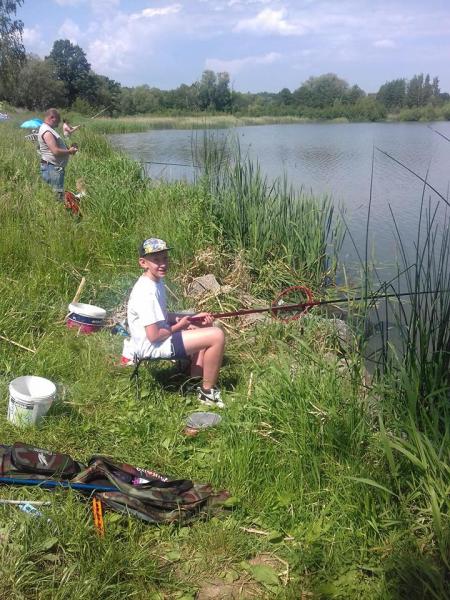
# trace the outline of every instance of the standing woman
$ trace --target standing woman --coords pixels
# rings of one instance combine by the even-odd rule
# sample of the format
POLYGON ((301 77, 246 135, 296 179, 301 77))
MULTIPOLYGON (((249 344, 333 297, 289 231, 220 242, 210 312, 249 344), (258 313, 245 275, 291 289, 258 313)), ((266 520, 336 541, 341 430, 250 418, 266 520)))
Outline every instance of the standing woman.
POLYGON ((63 135, 68 138, 73 132, 77 130, 80 126, 71 126, 67 120, 63 119, 63 135))
POLYGON ((46 111, 45 116, 44 123, 40 126, 38 134, 39 151, 41 158, 40 170, 43 180, 53 188, 60 201, 64 201, 64 182, 65 168, 68 162, 70 156, 75 154, 78 150, 77 146, 72 145, 68 148, 59 134, 55 129, 60 124, 60 114, 56 109, 51 108, 46 111))

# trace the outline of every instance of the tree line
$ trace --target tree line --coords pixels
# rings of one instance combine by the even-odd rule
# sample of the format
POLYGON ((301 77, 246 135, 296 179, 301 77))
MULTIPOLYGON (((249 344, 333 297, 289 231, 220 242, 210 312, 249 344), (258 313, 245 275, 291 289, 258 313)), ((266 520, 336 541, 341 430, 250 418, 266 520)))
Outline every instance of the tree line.
POLYGON ((441 92, 438 77, 431 78, 429 74, 419 74, 409 79, 398 79, 384 83, 376 94, 368 94, 357 85, 351 86, 333 72, 310 78, 293 91, 285 87, 279 92, 244 93, 232 90, 229 73, 205 70, 199 80, 189 85, 183 84, 173 90, 162 90, 145 84, 133 87, 126 87, 107 77, 93 71, 82 48, 68 40, 56 40, 48 56, 43 59, 35 55, 26 54, 22 41, 23 23, 15 18, 16 7, 22 4, 23 0, 0 0, 0 98, 16 106, 34 110, 42 110, 50 106, 69 108, 88 115, 102 110, 111 116, 118 116, 157 113, 176 114, 206 112, 228 113, 253 116, 293 116, 316 119, 383 120, 393 112, 408 120, 442 118, 450 119, 450 94, 441 92))

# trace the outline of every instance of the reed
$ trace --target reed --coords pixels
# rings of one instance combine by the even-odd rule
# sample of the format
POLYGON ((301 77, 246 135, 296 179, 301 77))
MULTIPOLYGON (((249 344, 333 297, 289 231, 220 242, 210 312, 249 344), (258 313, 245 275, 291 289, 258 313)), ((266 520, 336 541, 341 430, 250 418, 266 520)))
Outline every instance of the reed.
MULTIPOLYGON (((203 166, 203 183, 209 192, 212 217, 227 247, 244 251, 253 268, 259 271, 269 263, 284 263, 291 271, 291 280, 296 276, 299 281, 309 281, 315 286, 321 285, 325 278, 334 274, 343 238, 343 227, 329 196, 318 199, 302 190, 296 191, 290 186, 285 176, 271 181, 263 175, 258 163, 243 155, 238 141, 235 137, 227 138, 205 133, 194 152, 195 162, 203 166)), ((288 283, 278 277, 277 284, 288 283)))
POLYGON ((450 332, 448 325, 450 314, 450 224, 446 198, 441 196, 427 179, 423 179, 399 160, 393 161, 423 182, 423 190, 418 206, 418 224, 414 239, 402 233, 398 218, 389 206, 398 249, 396 273, 390 281, 382 281, 376 268, 369 261, 368 248, 372 195, 368 205, 365 252, 357 252, 361 263, 363 295, 392 293, 393 298, 366 302, 359 316, 374 322, 374 330, 380 331, 375 348, 372 340, 369 345, 364 328, 360 329, 360 350, 365 354, 372 347, 370 358, 375 364, 372 394, 376 398, 381 447, 392 478, 391 489, 405 512, 416 515, 417 526, 412 529, 414 536, 419 531, 433 541, 436 551, 425 559, 417 552, 401 552, 393 563, 400 574, 404 594, 420 594, 435 598, 445 597, 447 587, 442 581, 442 574, 449 571, 450 533, 450 501, 448 492, 450 477, 450 413, 448 403, 449 392, 450 332))
POLYGON ((129 117, 111 118, 99 117, 92 120, 83 120, 88 129, 97 133, 112 134, 141 132, 156 129, 187 129, 191 130, 216 129, 222 129, 250 125, 265 125, 285 123, 296 123, 305 122, 305 119, 294 117, 274 117, 266 116, 256 117, 215 114, 200 113, 195 115, 163 116, 144 115, 129 117))

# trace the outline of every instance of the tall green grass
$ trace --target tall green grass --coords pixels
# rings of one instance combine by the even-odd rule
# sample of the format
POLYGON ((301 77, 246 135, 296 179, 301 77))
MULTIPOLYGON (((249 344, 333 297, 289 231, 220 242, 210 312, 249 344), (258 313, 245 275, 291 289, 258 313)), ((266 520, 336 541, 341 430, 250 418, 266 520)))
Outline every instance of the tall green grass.
MULTIPOLYGON (((445 199, 437 194, 431 183, 417 176, 424 184, 421 200, 418 206, 418 226, 413 238, 403 233, 399 220, 389 206, 399 256, 394 277, 388 282, 381 281, 375 269, 369 264, 367 243, 364 254, 359 253, 363 275, 362 295, 379 295, 380 299, 365 301, 363 316, 376 322, 374 329, 381 332, 378 345, 372 355, 376 365, 373 382, 373 395, 377 402, 380 441, 392 479, 391 493, 395 494, 404 511, 415 515, 416 523, 411 532, 414 536, 421 535, 432 541, 433 553, 424 556, 417 548, 412 552, 402 550, 394 563, 399 575, 404 596, 439 598, 444 597, 449 584, 445 582, 450 570, 450 413, 449 409, 450 319, 450 224, 445 199), (384 293, 394 297, 383 300, 384 293)), ((370 197, 365 234, 369 239, 371 204, 370 197)), ((361 337, 361 353, 368 350, 364 333, 361 337)), ((397 164, 415 175, 407 166, 396 160, 397 164)), ((411 537, 410 548, 415 547, 411 537)))
MULTIPOLYGON (((195 162, 203 166, 203 182, 209 194, 214 225, 220 232, 225 244, 230 248, 244 251, 250 264, 259 272, 269 263, 282 263, 291 270, 290 278, 320 286, 328 276, 334 275, 343 238, 344 225, 336 214, 330 197, 316 198, 302 190, 296 191, 289 184, 286 177, 281 176, 272 181, 262 173, 259 164, 242 154, 237 138, 219 138, 213 134, 204 134, 195 150, 195 162)), ((275 285, 287 285, 288 281, 279 277, 275 285)))

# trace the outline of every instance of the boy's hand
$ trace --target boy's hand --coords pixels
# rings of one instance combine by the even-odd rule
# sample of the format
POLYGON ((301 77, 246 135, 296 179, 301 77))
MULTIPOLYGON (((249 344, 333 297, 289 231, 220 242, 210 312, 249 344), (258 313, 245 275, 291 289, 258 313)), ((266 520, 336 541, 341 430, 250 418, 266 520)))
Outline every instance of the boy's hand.
POLYGON ((189 327, 190 323, 190 318, 192 318, 188 315, 182 317, 178 316, 176 318, 176 329, 177 331, 181 330, 186 329, 189 327))
POLYGON ((214 319, 212 315, 210 313, 206 312, 200 312, 195 315, 195 316, 189 318, 191 319, 190 324, 194 326, 200 327, 205 326, 211 326, 213 323, 214 319))

